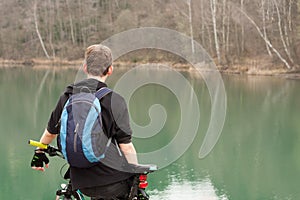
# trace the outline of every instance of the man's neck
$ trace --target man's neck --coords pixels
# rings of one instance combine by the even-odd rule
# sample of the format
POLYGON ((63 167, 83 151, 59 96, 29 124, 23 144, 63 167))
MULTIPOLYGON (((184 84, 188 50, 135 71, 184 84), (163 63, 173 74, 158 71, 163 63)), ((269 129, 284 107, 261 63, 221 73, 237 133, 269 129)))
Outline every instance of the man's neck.
POLYGON ((95 76, 88 74, 87 78, 90 78, 95 79, 99 81, 104 83, 106 80, 107 76, 101 76, 103 77, 99 76, 95 76))

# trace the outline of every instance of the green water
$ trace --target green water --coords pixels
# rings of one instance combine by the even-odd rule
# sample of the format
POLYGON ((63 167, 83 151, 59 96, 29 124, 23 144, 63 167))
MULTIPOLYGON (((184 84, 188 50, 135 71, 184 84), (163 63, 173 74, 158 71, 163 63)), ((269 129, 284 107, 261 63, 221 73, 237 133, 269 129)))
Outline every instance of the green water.
MULTIPOLYGON (((300 127, 299 123, 300 113, 300 81, 269 77, 223 76, 227 97, 227 110, 225 124, 219 140, 211 153, 203 159, 198 158, 199 150, 209 123, 210 115, 210 97, 204 81, 200 78, 187 73, 183 73, 184 77, 192 84, 197 95, 201 115, 200 122, 190 119, 190 123, 199 123, 199 128, 197 134, 192 143, 181 157, 166 167, 149 176, 149 192, 153 200, 164 199, 202 199, 206 200, 219 199, 242 200, 255 200, 300 199, 299 187, 300 183, 300 127)), ((51 157, 50 168, 43 173, 31 170, 29 165, 34 149, 26 144, 28 139, 38 139, 45 128, 49 115, 65 85, 74 81, 77 72, 73 70, 36 70, 29 68, 11 68, 9 69, 0 69, 0 125, 1 129, 0 152, 1 157, 0 172, 0 199, 17 199, 24 200, 55 199, 55 192, 60 183, 64 182, 58 172, 65 161, 51 157)), ((142 126, 148 125, 149 121, 148 109, 154 104, 159 104, 163 106, 167 114, 167 119, 162 129, 154 136, 150 138, 134 138, 134 143, 138 152, 148 152, 162 147, 171 141, 178 128, 181 114, 178 101, 172 92, 163 86, 149 84, 136 90, 128 103, 132 120, 142 126)), ((120 77, 124 74, 125 70, 116 70, 114 76, 108 80, 109 87, 113 87, 120 77)), ((169 73, 165 71, 158 74, 169 73)))

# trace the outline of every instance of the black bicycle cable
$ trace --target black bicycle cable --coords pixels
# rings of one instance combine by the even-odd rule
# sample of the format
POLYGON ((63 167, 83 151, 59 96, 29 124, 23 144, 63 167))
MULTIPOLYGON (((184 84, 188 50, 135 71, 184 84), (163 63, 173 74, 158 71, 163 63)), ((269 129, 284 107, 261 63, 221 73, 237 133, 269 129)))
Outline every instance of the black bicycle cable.
POLYGON ((60 175, 63 179, 64 177, 63 173, 62 175, 63 169, 64 169, 67 164, 68 166, 68 163, 67 163, 63 164, 63 165, 60 169, 60 175))

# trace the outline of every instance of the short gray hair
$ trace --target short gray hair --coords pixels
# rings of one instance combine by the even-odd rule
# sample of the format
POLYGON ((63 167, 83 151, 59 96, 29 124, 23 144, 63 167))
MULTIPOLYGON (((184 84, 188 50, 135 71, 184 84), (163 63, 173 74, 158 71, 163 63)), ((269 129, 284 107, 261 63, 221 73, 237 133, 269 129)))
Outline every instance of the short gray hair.
POLYGON ((111 50, 107 47, 103 45, 99 44, 95 44, 97 45, 92 45, 87 48, 85 52, 85 62, 87 66, 87 72, 92 75, 97 76, 107 75, 106 74, 107 70, 112 64, 112 55, 111 50))

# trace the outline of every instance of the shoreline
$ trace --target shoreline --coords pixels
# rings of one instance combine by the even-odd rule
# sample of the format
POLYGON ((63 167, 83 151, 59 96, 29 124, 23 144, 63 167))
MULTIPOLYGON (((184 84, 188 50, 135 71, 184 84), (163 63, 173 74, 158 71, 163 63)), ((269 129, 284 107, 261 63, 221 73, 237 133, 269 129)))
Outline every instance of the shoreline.
MULTIPOLYGON (((299 67, 294 70, 289 70, 283 67, 276 66, 270 67, 261 67, 253 66, 247 64, 243 65, 235 65, 228 67, 221 66, 217 66, 218 71, 222 74, 252 75, 255 76, 279 76, 284 77, 290 79, 300 79, 300 71, 299 67)), ((82 66, 83 60, 71 60, 73 61, 58 59, 51 60, 43 59, 16 60, 6 60, 0 59, 0 69, 2 68, 29 67, 35 69, 44 69, 51 68, 59 70, 60 69, 78 69, 79 66, 82 66)), ((181 71, 188 71, 192 72, 194 70, 190 64, 179 63, 163 62, 158 63, 153 64, 171 66, 175 69, 181 71)), ((115 66, 127 68, 132 68, 140 64, 151 64, 148 62, 127 62, 115 61, 114 64, 115 66)), ((204 71, 211 70, 203 68, 204 71)))

